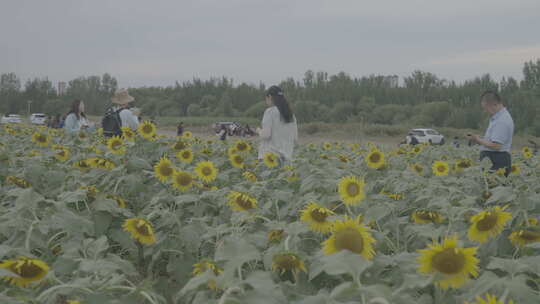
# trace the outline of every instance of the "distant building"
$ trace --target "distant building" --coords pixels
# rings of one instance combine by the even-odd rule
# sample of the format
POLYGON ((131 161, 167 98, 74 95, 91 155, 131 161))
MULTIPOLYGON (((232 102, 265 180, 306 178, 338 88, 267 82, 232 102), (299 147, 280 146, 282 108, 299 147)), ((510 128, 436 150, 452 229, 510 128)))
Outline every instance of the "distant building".
POLYGON ((59 82, 58 85, 58 95, 64 95, 66 93, 66 89, 67 85, 66 82, 59 82))
POLYGON ((384 78, 383 82, 385 87, 390 88, 397 88, 399 84, 399 77, 396 75, 393 75, 389 76, 384 76, 384 78))

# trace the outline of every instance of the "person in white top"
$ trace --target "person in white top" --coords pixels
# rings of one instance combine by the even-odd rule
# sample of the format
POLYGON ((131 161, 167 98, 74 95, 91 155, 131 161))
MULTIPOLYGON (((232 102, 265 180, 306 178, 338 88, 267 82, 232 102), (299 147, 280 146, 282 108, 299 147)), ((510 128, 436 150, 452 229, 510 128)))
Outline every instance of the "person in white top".
POLYGON ((121 89, 117 90, 111 100, 114 105, 113 110, 120 110, 119 114, 121 122, 121 127, 128 127, 133 130, 137 130, 139 123, 138 119, 129 108, 129 104, 135 100, 128 92, 127 89, 121 89))
POLYGON ((262 159, 267 152, 272 152, 279 156, 281 162, 286 161, 291 161, 293 158, 293 150, 298 138, 297 124, 296 119, 285 97, 282 89, 276 86, 271 86, 266 92, 265 97, 268 108, 265 110, 262 121, 262 128, 257 128, 257 132, 261 139, 257 158, 262 159))
POLYGON ((82 100, 75 99, 72 103, 71 108, 66 117, 65 122, 64 128, 67 133, 74 133, 78 132, 82 130, 87 130, 91 131, 95 126, 91 123, 90 123, 86 116, 84 112, 85 108, 84 103, 82 100))

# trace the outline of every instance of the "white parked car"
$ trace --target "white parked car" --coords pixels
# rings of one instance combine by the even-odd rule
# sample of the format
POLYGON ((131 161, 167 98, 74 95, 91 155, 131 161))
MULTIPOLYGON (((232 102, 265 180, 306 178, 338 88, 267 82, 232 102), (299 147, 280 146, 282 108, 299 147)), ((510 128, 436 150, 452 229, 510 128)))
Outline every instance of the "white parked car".
POLYGON ((2 116, 0 120, 0 123, 4 124, 11 123, 21 123, 22 121, 20 115, 14 114, 7 114, 3 116, 2 116))
POLYGON ((409 134, 406 139, 407 143, 410 143, 411 137, 411 135, 415 137, 418 141, 419 143, 440 144, 440 145, 444 144, 445 140, 443 135, 442 135, 438 132, 432 129, 412 129, 409 133, 409 134))
POLYGON ((40 125, 44 125, 46 122, 46 115, 41 113, 32 113, 30 117, 30 123, 33 124, 40 125))

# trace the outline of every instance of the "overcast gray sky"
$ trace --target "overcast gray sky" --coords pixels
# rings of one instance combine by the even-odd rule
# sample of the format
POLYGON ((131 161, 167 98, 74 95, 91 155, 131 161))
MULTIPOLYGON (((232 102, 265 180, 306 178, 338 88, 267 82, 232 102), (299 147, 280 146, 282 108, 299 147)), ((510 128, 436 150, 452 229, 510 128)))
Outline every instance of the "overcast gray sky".
POLYGON ((503 76, 521 77, 523 62, 540 57, 540 0, 382 0, 374 1, 352 0, 180 0, 173 1, 122 0, 0 0, 0 73, 14 72, 23 78, 47 76, 54 82, 70 80, 78 76, 110 73, 117 78, 121 87, 165 86, 197 77, 226 76, 234 78, 235 83, 275 83, 289 76, 301 79, 306 70, 337 72, 344 71, 354 76, 374 74, 395 74, 405 77, 418 68, 458 82, 489 72, 497 79, 503 76))

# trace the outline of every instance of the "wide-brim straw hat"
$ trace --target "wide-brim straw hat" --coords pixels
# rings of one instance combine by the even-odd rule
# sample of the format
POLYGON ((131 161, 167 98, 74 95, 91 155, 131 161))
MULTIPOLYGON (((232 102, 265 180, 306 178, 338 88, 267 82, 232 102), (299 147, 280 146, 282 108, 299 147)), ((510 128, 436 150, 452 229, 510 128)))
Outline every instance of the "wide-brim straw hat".
POLYGON ((114 95, 111 100, 113 104, 123 105, 127 104, 135 100, 134 99, 132 96, 131 97, 126 89, 121 89, 117 91, 116 91, 114 95))

